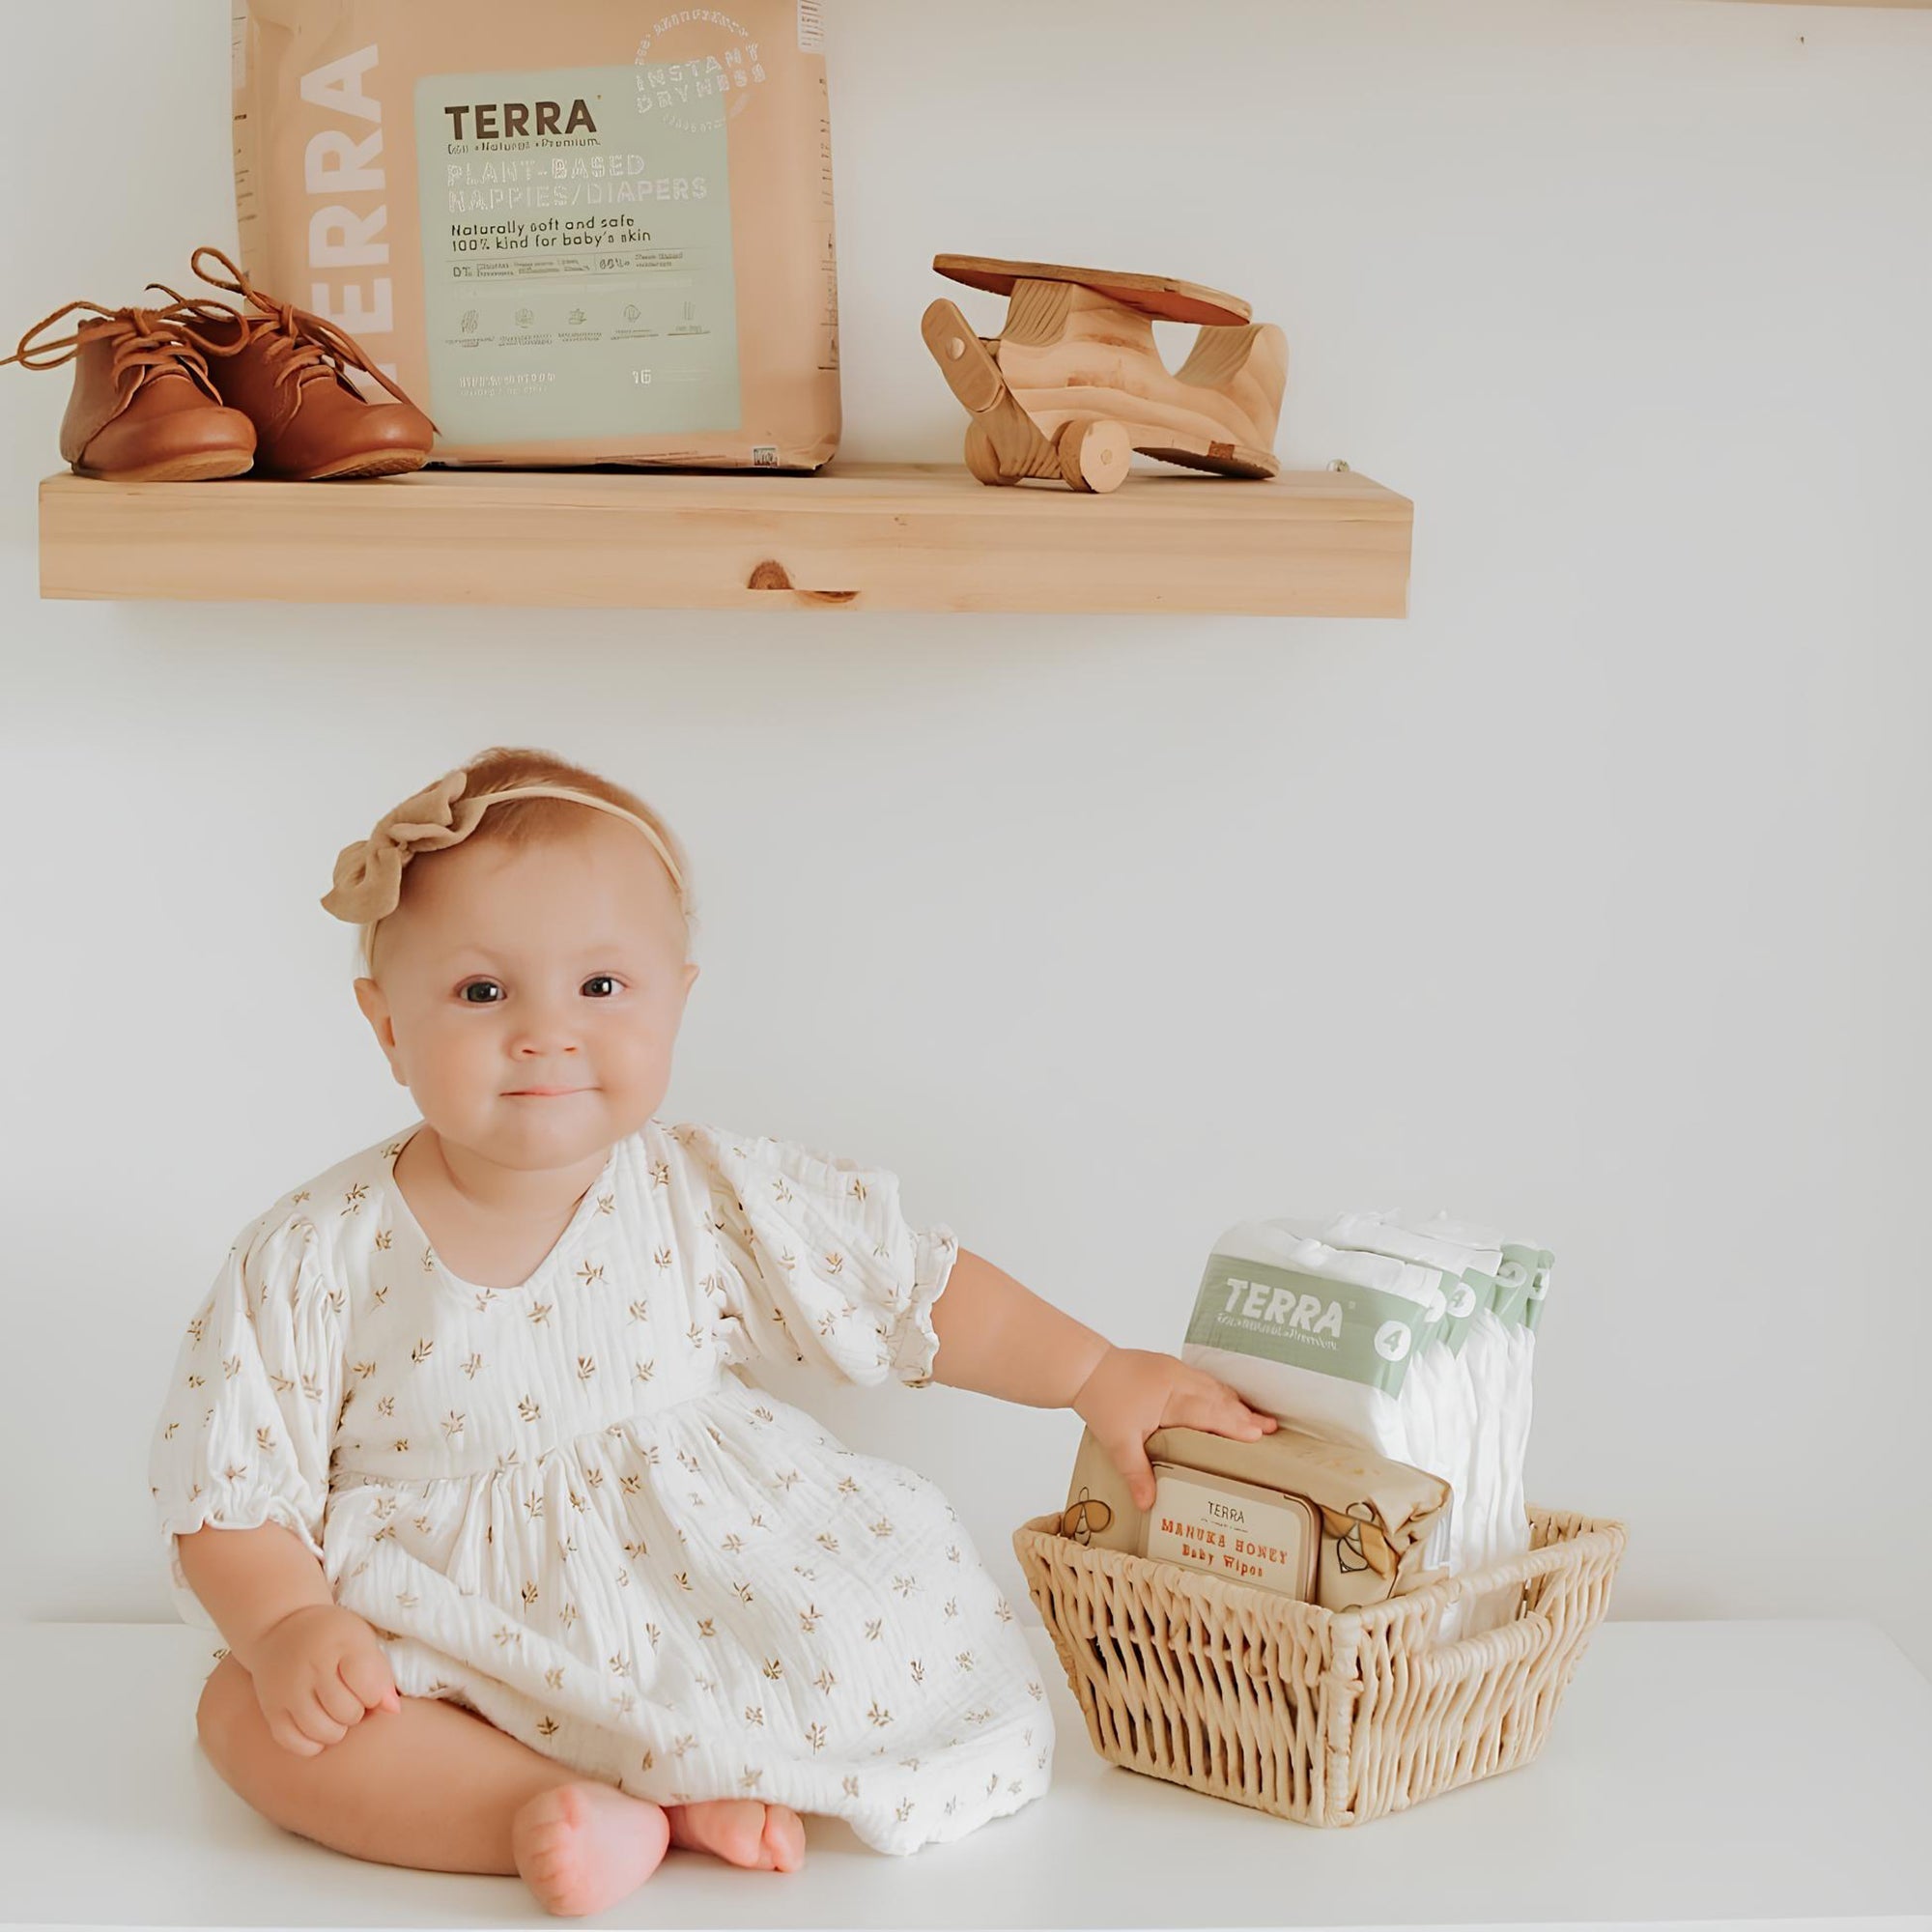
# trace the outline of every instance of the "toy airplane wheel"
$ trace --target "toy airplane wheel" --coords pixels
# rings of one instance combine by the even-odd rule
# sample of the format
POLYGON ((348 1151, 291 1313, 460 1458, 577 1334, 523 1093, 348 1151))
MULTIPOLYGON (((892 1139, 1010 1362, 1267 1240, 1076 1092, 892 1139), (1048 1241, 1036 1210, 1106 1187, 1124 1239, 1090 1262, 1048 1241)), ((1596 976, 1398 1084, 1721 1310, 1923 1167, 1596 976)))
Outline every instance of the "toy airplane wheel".
POLYGON ((1063 477, 1074 489, 1098 494, 1112 493, 1125 481, 1129 469, 1133 444, 1126 426, 1109 418, 1089 418, 1065 424, 1055 440, 1063 477))

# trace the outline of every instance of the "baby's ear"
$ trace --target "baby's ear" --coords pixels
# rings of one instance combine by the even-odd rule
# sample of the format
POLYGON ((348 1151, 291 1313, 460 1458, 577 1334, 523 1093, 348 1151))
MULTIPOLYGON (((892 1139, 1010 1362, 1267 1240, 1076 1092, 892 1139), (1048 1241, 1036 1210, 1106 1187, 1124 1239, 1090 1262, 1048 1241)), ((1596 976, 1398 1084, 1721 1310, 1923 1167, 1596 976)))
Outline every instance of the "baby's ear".
POLYGON ((687 961, 684 968, 684 994, 688 995, 700 970, 698 963, 695 961, 687 961))
POLYGON ((379 983, 372 979, 365 977, 356 979, 354 987, 357 1004, 375 1035, 398 1080, 402 1080, 402 1073, 396 1062, 394 1026, 387 1000, 379 983))

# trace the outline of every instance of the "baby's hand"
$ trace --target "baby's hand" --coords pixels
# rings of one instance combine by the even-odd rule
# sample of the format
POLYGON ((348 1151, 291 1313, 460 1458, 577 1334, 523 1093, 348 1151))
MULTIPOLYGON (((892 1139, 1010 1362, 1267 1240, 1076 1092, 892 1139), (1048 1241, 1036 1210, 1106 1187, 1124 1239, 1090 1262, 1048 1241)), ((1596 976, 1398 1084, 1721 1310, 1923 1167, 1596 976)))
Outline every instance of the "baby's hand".
POLYGON ((1229 1384, 1169 1354, 1112 1347, 1093 1371, 1071 1405, 1127 1478, 1135 1504, 1146 1510, 1154 1498, 1154 1478, 1145 1452, 1146 1438, 1157 1429, 1169 1426, 1193 1428, 1243 1440, 1254 1440, 1279 1427, 1276 1417, 1251 1408, 1229 1384))
POLYGON ((342 1739, 371 1709, 400 1710, 400 1701, 385 1656, 370 1624, 354 1612, 335 1605, 306 1605, 286 1615, 256 1641, 245 1660, 268 1728, 276 1743, 298 1756, 312 1757, 342 1739))

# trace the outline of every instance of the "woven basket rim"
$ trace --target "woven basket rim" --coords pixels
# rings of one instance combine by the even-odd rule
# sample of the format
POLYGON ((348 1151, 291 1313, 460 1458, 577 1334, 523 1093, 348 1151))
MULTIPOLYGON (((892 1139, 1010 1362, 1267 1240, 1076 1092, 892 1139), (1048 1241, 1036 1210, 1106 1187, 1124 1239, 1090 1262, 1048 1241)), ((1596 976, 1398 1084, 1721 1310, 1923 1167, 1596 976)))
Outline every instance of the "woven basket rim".
POLYGON ((1533 1526, 1554 1518, 1575 1518, 1578 1528, 1572 1534, 1460 1577, 1452 1576, 1381 1603, 1348 1610, 1335 1610, 1253 1585, 1192 1571, 1164 1560, 1082 1544, 1059 1531, 1062 1510, 1030 1519, 1012 1533, 1016 1548, 1024 1555, 1024 1539, 1037 1539, 1043 1544, 1072 1547, 1060 1554, 1130 1581, 1157 1572, 1163 1586, 1210 1605, 1227 1607, 1231 1601, 1253 1615, 1282 1623, 1299 1623, 1318 1634, 1341 1619, 1351 1619, 1369 1633, 1389 1626, 1435 1621, 1441 1611, 1464 1596, 1480 1596, 1575 1563, 1578 1558, 1602 1553, 1617 1567, 1629 1540, 1624 1520, 1525 1504, 1533 1526))

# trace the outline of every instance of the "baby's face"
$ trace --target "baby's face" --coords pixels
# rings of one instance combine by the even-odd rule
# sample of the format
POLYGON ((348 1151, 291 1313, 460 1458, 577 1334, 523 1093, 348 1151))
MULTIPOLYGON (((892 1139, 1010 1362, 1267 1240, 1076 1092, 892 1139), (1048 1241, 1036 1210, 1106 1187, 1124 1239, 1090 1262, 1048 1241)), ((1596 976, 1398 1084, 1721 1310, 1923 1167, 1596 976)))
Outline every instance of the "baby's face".
POLYGON ((585 810, 583 827, 561 839, 523 846, 468 842, 415 863, 404 902, 378 929, 374 978, 356 981, 357 998, 400 1081, 440 1137, 500 1165, 523 1170, 571 1167, 642 1126, 658 1110, 669 1083, 674 1040, 696 966, 686 959, 688 934, 668 873, 644 837, 622 822, 585 810))

